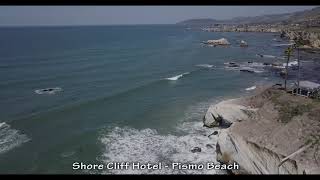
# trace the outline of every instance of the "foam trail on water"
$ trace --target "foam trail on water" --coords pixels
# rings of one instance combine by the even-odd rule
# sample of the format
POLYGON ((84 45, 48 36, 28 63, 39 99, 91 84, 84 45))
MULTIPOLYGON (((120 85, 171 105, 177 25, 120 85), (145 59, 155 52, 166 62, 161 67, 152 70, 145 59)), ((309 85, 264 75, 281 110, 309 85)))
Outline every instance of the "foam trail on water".
POLYGON ((276 58, 276 56, 272 55, 268 55, 258 54, 255 56, 258 56, 266 58, 276 58))
POLYGON ((208 64, 199 64, 194 66, 199 67, 206 68, 210 68, 214 67, 214 65, 208 64))
POLYGON ((29 141, 30 140, 26 135, 22 134, 17 130, 16 129, 12 129, 9 125, 3 122, 4 123, 0 123, 0 154, 4 153, 14 148, 19 146, 24 143, 29 141))
POLYGON ((295 44, 293 43, 286 43, 282 44, 273 44, 273 46, 281 47, 282 46, 291 46, 295 44))
POLYGON ((179 79, 185 75, 190 74, 190 72, 188 72, 175 76, 169 78, 165 78, 168 80, 175 81, 179 79))
POLYGON ((244 89, 248 91, 256 89, 256 86, 251 86, 253 87, 251 87, 244 89))
POLYGON ((62 91, 62 88, 58 87, 54 87, 56 88, 51 88, 39 89, 35 90, 35 93, 38 94, 56 94, 54 93, 62 91))

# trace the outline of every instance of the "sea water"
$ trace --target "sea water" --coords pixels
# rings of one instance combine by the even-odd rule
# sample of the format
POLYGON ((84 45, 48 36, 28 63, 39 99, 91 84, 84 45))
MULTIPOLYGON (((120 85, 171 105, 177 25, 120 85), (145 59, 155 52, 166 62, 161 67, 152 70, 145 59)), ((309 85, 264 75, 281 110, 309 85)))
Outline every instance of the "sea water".
POLYGON ((177 170, 169 169, 132 171, 134 170, 104 170, 100 171, 80 170, 72 170, 73 162, 104 164, 111 162, 170 163, 195 163, 216 162, 215 145, 218 137, 214 135, 207 137, 215 130, 203 127, 202 119, 208 107, 221 100, 248 95, 253 91, 247 91, 249 87, 282 80, 268 72, 257 73, 253 74, 225 68, 224 62, 273 62, 275 58, 266 58, 256 57, 258 53, 278 57, 283 56, 283 47, 273 46, 274 33, 216 33, 197 30, 187 30, 183 27, 172 25, 131 26, 35 27, 0 27, 0 173, 151 173, 204 173, 209 174, 224 173, 216 170, 177 170), (226 38, 232 45, 228 47, 208 47, 201 44, 203 40, 226 38), (236 43, 240 40, 245 40, 250 45, 246 48, 242 48, 236 43), (201 148, 201 152, 190 152, 195 147, 201 148))

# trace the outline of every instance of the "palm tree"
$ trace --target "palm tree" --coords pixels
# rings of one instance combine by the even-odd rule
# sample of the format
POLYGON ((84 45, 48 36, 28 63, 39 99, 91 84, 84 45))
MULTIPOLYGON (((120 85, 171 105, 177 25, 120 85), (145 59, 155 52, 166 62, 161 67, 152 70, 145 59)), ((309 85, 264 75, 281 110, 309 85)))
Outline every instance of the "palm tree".
POLYGON ((298 92, 297 92, 299 95, 300 91, 300 48, 303 44, 301 39, 299 39, 295 41, 295 48, 297 49, 297 53, 298 57, 297 56, 298 64, 298 69, 297 82, 298 90, 297 88, 298 92))
POLYGON ((293 49, 290 45, 285 51, 285 55, 287 56, 287 60, 285 70, 286 68, 285 73, 285 92, 287 89, 287 85, 288 71, 288 66, 292 52, 293 52, 293 49))

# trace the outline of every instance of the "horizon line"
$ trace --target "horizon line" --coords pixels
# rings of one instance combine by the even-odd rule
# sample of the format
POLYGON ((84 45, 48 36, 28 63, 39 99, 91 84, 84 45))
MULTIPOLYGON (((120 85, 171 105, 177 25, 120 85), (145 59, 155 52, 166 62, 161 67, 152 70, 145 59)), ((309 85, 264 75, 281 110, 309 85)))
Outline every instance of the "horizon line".
POLYGON ((158 24, 74 24, 70 25, 62 24, 53 25, 49 24, 45 25, 0 25, 0 28, 21 27, 71 27, 88 26, 134 26, 151 25, 180 25, 176 23, 160 23, 158 24))

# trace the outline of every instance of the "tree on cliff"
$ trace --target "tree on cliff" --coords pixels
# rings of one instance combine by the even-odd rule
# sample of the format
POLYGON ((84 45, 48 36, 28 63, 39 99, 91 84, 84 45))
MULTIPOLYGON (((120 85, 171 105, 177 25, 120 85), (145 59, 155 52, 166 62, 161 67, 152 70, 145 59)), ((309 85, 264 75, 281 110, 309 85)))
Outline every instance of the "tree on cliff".
POLYGON ((298 64, 298 69, 297 82, 298 90, 297 88, 298 92, 296 93, 300 93, 300 65, 301 67, 300 60, 300 51, 299 51, 301 46, 304 44, 302 38, 300 37, 299 39, 295 40, 295 43, 294 48, 297 49, 297 54, 298 58, 297 56, 298 64))
POLYGON ((288 71, 288 67, 291 55, 293 51, 293 47, 289 46, 285 51, 285 56, 287 56, 287 60, 285 70, 285 90, 287 90, 287 85, 288 71))

